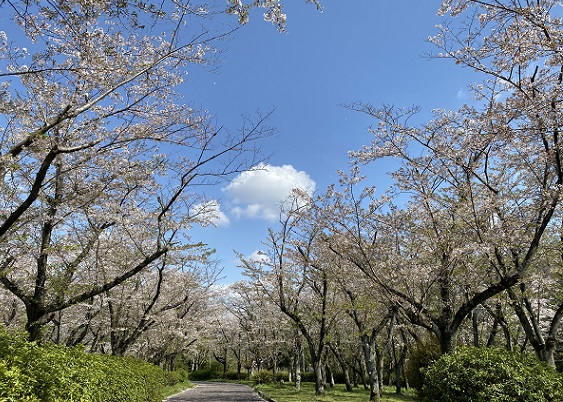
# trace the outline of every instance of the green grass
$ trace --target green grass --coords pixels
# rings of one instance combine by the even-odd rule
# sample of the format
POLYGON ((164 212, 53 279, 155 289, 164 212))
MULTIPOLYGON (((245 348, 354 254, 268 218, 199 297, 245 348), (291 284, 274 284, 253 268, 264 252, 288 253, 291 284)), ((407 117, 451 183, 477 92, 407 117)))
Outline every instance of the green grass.
MULTIPOLYGON (((271 398, 277 402, 369 402, 369 391, 362 388, 357 388, 348 393, 343 385, 337 385, 331 390, 328 386, 324 396, 316 397, 313 383, 302 383, 300 391, 296 391, 294 387, 290 384, 281 387, 277 384, 263 384, 255 386, 255 389, 262 392, 265 396, 271 398)), ((385 387, 381 402, 411 402, 415 400, 410 391, 405 395, 398 395, 394 393, 394 388, 389 388, 385 387)))
POLYGON ((172 386, 168 386, 164 388, 162 396, 163 399, 181 392, 185 390, 185 389, 192 388, 193 384, 188 381, 184 382, 181 382, 176 384, 172 386))

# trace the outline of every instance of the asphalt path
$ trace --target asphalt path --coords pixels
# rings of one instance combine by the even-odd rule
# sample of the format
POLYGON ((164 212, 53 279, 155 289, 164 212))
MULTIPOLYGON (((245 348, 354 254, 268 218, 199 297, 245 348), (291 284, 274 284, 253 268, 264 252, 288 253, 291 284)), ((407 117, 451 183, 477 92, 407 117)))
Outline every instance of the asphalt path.
POLYGON ((257 401, 264 402, 264 400, 258 396, 256 392, 246 385, 239 384, 212 382, 192 382, 197 386, 181 393, 168 398, 165 402, 252 402, 257 401))

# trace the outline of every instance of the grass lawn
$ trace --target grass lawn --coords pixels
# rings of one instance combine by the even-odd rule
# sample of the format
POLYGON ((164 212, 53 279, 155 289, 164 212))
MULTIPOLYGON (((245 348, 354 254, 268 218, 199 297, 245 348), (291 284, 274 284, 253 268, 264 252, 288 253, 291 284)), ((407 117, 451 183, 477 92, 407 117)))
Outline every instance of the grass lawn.
MULTIPOLYGON (((276 384, 264 384, 255 386, 255 389, 260 391, 266 396, 278 402, 331 402, 335 401, 342 402, 369 402, 369 390, 364 390, 363 387, 355 389, 351 392, 346 391, 344 385, 337 385, 331 390, 328 386, 324 395, 319 397, 315 397, 314 383, 302 383, 300 391, 296 391, 291 384, 286 384, 283 388, 276 384)), ((381 400, 383 402, 394 402, 415 401, 410 391, 405 395, 398 395, 394 393, 394 388, 385 388, 381 400)))

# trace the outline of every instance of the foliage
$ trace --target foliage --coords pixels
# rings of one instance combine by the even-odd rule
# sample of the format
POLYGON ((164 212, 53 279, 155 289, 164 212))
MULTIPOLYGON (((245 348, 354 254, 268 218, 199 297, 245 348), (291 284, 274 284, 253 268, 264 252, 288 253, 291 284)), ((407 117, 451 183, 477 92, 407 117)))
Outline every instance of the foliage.
POLYGON ((195 370, 189 373, 189 379, 195 381, 203 381, 215 379, 220 378, 221 376, 220 372, 217 371, 212 369, 207 369, 203 370, 195 370))
POLYGON ((453 401, 460 402, 472 402, 483 401, 492 402, 511 401, 526 402, 559 401, 563 400, 563 378, 551 368, 531 355, 511 352, 505 349, 495 348, 472 348, 460 348, 453 353, 442 356, 437 362, 428 369, 425 378, 425 383, 420 396, 422 401, 427 402, 453 401))
MULTIPOLYGON (((213 13, 203 7, 195 7, 188 1, 168 2, 160 5, 126 1, 31 2, 18 0, 0 3, 4 18, 0 38, 0 119, 4 122, 0 142, 0 196, 3 212, 0 220, 0 284, 25 306, 28 332, 33 340, 41 340, 41 328, 52 321, 51 315, 83 303, 95 303, 121 284, 134 285, 134 277, 155 269, 184 268, 183 262, 207 264, 213 252, 201 243, 190 239, 187 233, 194 224, 206 226, 216 221, 218 202, 207 198, 201 189, 249 168, 259 162, 258 140, 272 133, 265 126, 265 116, 245 119, 244 127, 235 132, 216 128, 207 110, 195 110, 180 101, 185 74, 194 64, 215 62, 214 38, 185 20, 208 19, 213 13)), ((160 276, 147 294, 131 337, 137 337, 151 326, 161 307, 159 297, 168 279, 160 276)), ((117 339, 119 350, 113 352, 121 355, 135 339, 117 339)), ((186 309, 174 302, 167 310, 186 309)))
POLYGON ((273 381, 273 375, 271 371, 267 370, 259 370, 258 372, 254 373, 251 377, 251 382, 252 380, 255 384, 259 384, 272 383, 273 381))
POLYGON ((289 380, 289 373, 285 371, 278 371, 277 373, 276 371, 275 382, 280 383, 281 381, 288 382, 289 380))
POLYGON ((94 402, 145 402, 160 401, 164 378, 162 370, 156 366, 136 359, 86 353, 79 347, 69 348, 51 344, 43 345, 26 341, 23 335, 0 329, 0 398, 11 400, 35 402, 36 401, 50 402, 69 401, 94 402))
MULTIPOLYGON (((263 2, 255 1, 245 4, 240 0, 227 0, 227 13, 237 16, 240 24, 245 24, 248 22, 251 9, 256 7, 265 8, 264 16, 264 20, 273 24, 280 31, 285 31, 287 17, 283 10, 283 2, 279 0, 263 2)), ((314 4, 317 8, 317 10, 322 10, 321 2, 318 0, 306 0, 305 2, 314 4)))
POLYGON ((306 372, 301 372, 301 381, 304 382, 315 382, 316 378, 315 373, 310 371, 304 371, 306 372))
POLYGON ((248 380, 248 373, 246 372, 237 373, 236 371, 228 371, 226 374, 226 378, 227 380, 238 381, 238 380, 243 381, 248 380))
MULTIPOLYGON (((351 392, 346 391, 343 385, 336 385, 334 388, 326 390, 324 395, 320 396, 315 396, 315 390, 314 383, 310 382, 305 382, 301 384, 301 390, 297 391, 290 383, 282 387, 276 384, 263 384, 255 386, 255 389, 260 392, 265 396, 279 402, 357 402, 364 402, 369 400, 369 390, 359 389, 355 389, 351 392)), ((390 390, 385 389, 380 402, 387 402, 414 401, 413 395, 399 395, 395 394, 390 390)))
POLYGON ((188 379, 188 373, 186 370, 182 369, 176 369, 178 370, 170 371, 168 370, 164 371, 164 375, 165 383, 166 386, 172 386, 176 384, 186 382, 188 379))
POLYGON ((408 359, 406 365, 406 375, 410 386, 419 391, 422 389, 424 382, 424 370, 436 361, 441 355, 439 346, 434 338, 422 338, 410 349, 408 359))

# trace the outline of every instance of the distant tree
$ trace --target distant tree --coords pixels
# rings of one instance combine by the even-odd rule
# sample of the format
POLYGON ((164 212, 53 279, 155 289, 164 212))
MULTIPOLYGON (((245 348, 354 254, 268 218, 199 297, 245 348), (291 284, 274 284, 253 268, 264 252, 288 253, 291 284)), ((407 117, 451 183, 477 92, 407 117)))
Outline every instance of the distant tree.
POLYGON ((225 304, 228 310, 237 320, 238 335, 240 339, 235 339, 231 336, 229 344, 239 363, 238 371, 242 368, 242 353, 248 356, 246 363, 251 372, 269 367, 272 372, 273 378, 276 378, 282 360, 291 354, 293 326, 288 319, 275 304, 266 298, 251 285, 242 280, 229 286, 231 293, 225 304))
MULTIPOLYGON (((170 344, 175 338, 184 339, 186 327, 195 324, 200 317, 200 311, 208 305, 209 289, 214 283, 217 277, 214 261, 170 261, 170 258, 163 258, 158 266, 154 267, 149 271, 141 272, 133 279, 105 293, 103 298, 109 320, 105 325, 109 330, 108 338, 110 339, 112 355, 124 355, 128 350, 140 348, 135 344, 152 337, 167 338, 170 344)), ((154 344, 146 353, 154 360, 157 349, 154 344)), ((164 357, 178 351, 168 346, 164 357)))
POLYGON ((298 212, 308 207, 301 203, 299 194, 290 211, 282 213, 281 228, 278 232, 269 229, 269 239, 263 243, 269 248, 264 254, 264 259, 252 261, 239 256, 249 281, 260 294, 276 305, 294 324, 306 341, 316 379, 315 391, 318 396, 325 392, 325 382, 323 372, 323 358, 331 324, 331 299, 333 295, 329 269, 321 259, 322 253, 317 247, 317 238, 319 227, 315 225, 314 220, 299 221, 303 215, 298 212))

